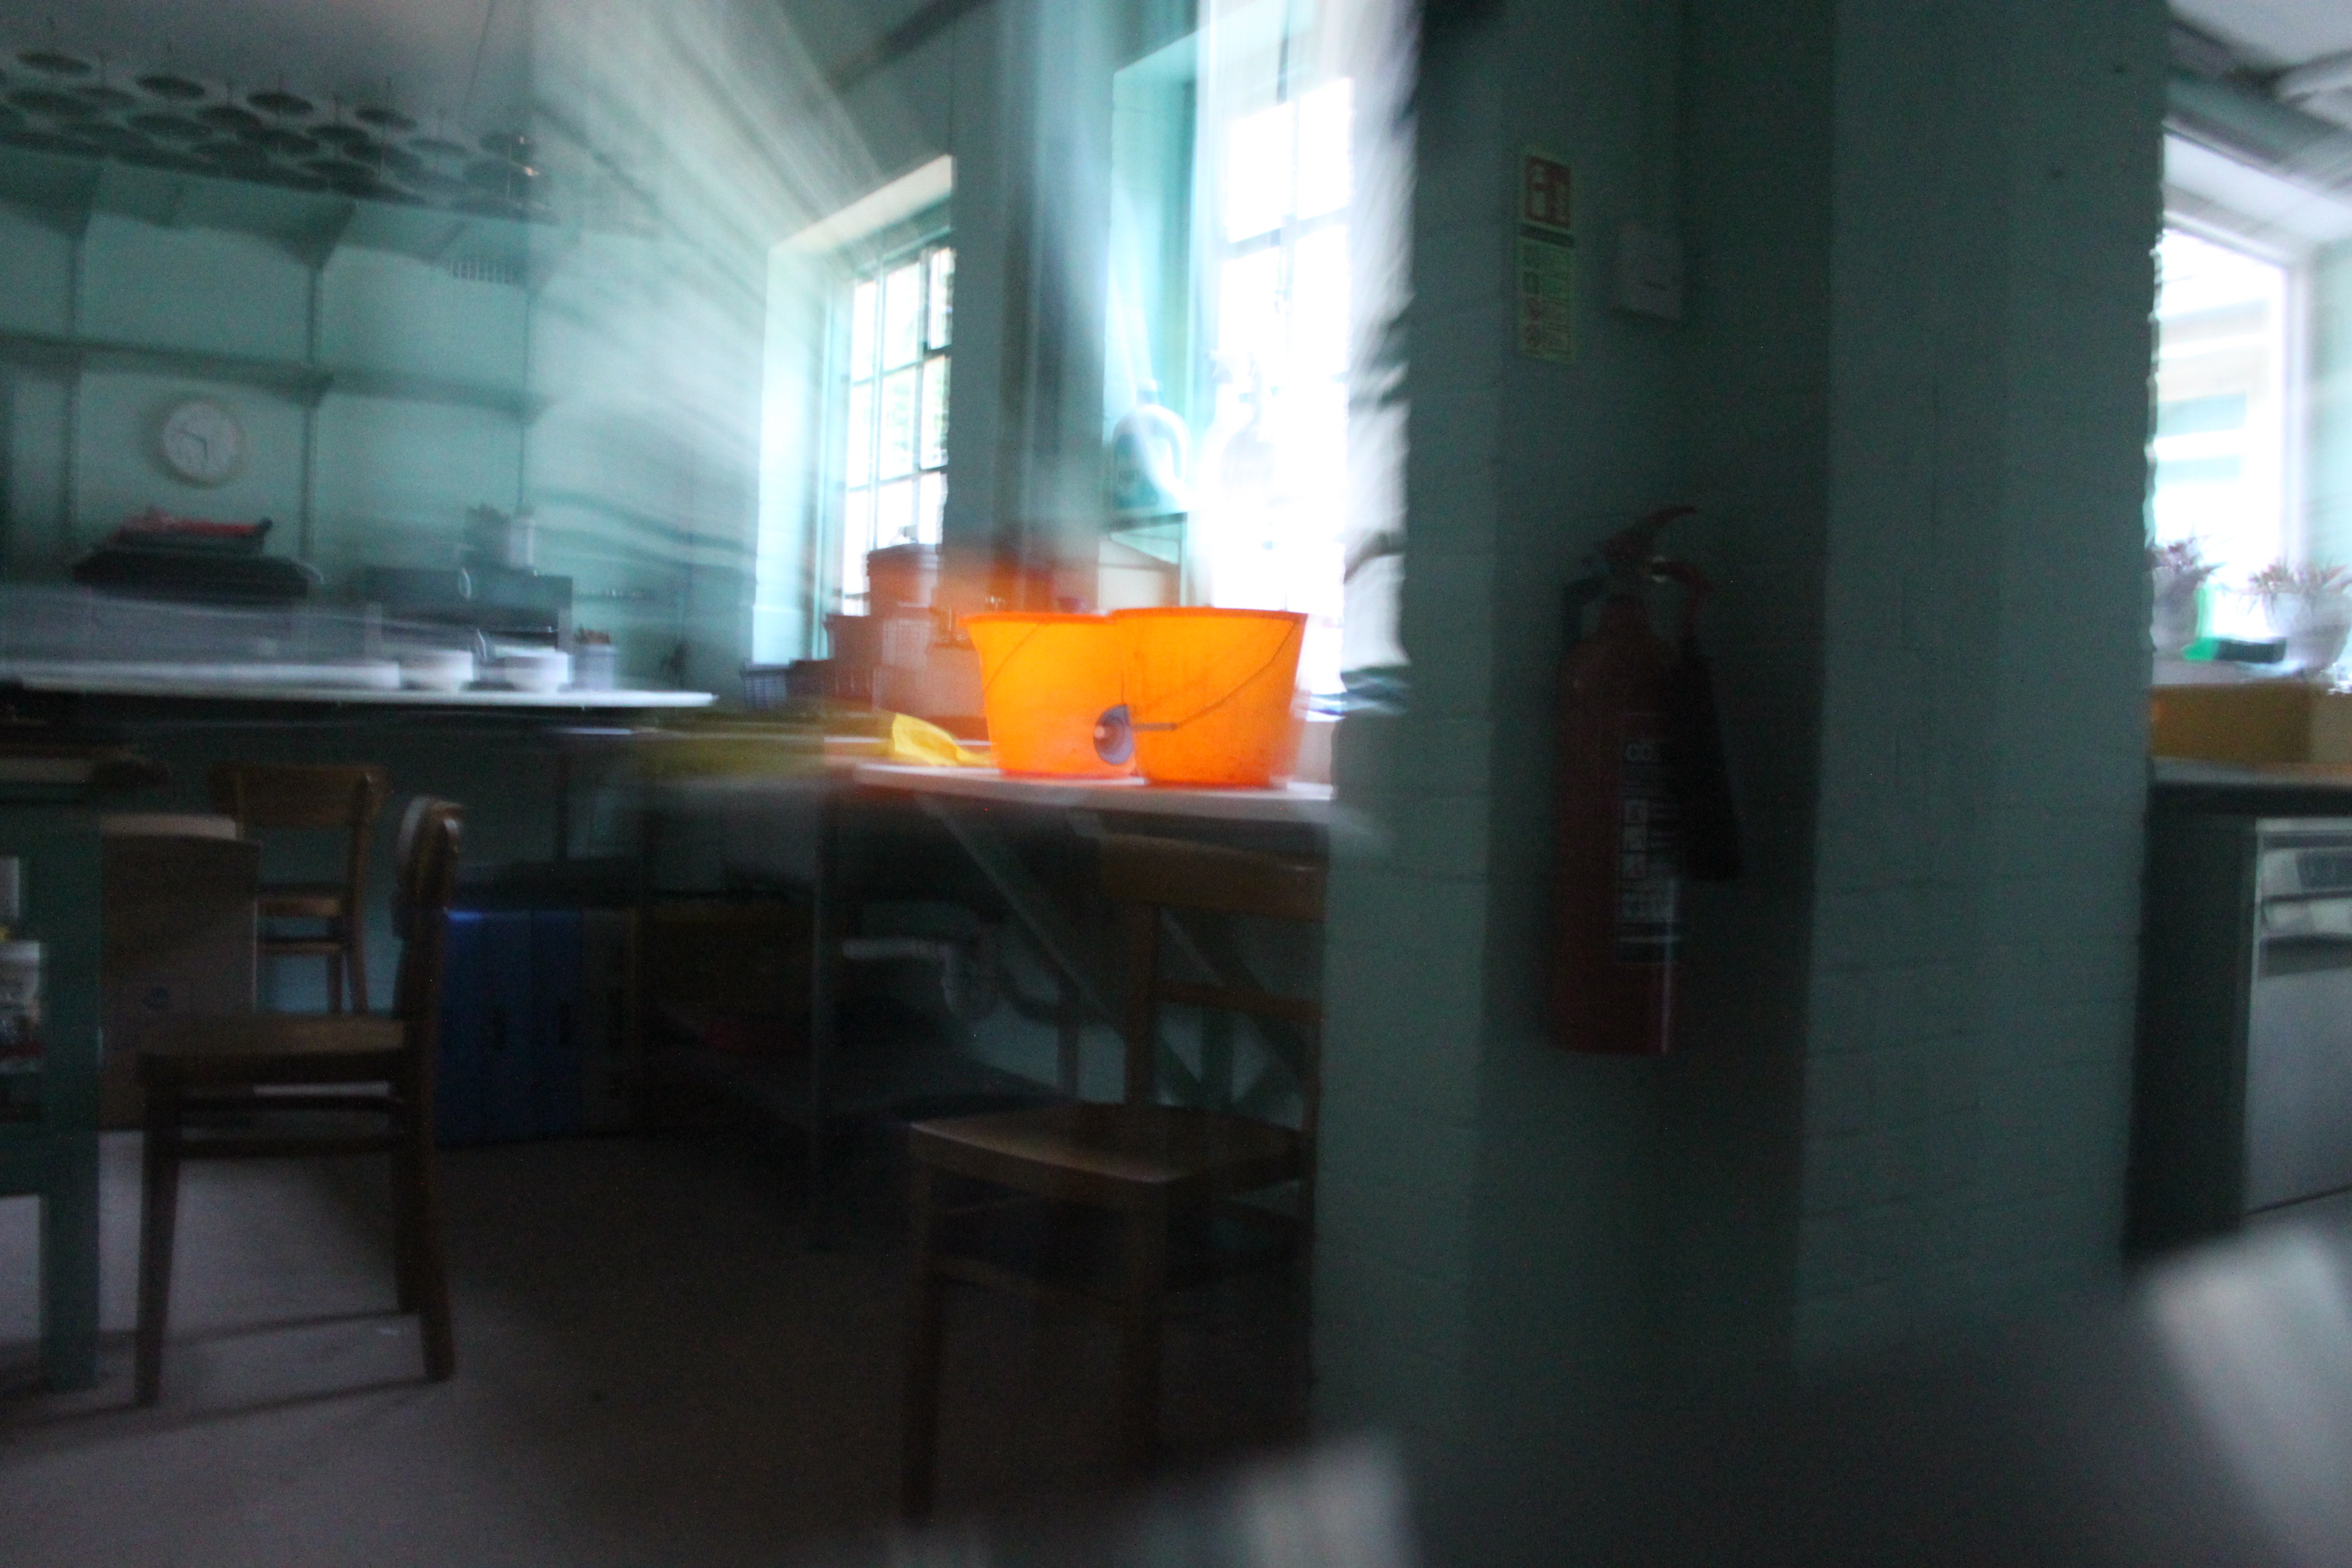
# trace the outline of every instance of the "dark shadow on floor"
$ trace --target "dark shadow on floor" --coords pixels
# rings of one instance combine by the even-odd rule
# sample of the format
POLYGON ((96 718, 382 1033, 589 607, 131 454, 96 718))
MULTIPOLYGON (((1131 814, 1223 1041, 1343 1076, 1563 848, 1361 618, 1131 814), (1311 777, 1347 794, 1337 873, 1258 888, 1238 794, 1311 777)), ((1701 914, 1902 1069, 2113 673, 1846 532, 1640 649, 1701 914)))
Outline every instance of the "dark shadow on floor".
MULTIPOLYGON (((725 1132, 570 1141, 449 1152, 444 1161, 461 1369, 448 1385, 422 1384, 414 1323, 393 1315, 384 1173, 378 1162, 202 1165, 188 1173, 163 1405, 129 1409, 129 1349, 137 1220, 136 1139, 111 1137, 106 1150, 107 1342, 100 1386, 82 1394, 0 1394, 0 1508, 24 1561, 48 1563, 750 1563, 887 1521, 895 1499, 903 1284, 887 1145, 851 1152, 857 1184, 835 1247, 804 1247, 795 1146, 725 1132)), ((942 1472, 948 1510, 1023 1508, 1113 1489, 1109 1333, 1090 1321, 1053 1321, 1023 1301, 959 1292, 951 1299, 942 1472)), ((1295 1288, 1278 1274, 1230 1284, 1171 1323, 1165 1433, 1178 1473, 1291 1442, 1304 1430, 1295 1288)), ((0 1289, 30 1288, 29 1226, 0 1226, 0 1289)), ((0 1379, 30 1373, 32 1345, 0 1345, 0 1379)))

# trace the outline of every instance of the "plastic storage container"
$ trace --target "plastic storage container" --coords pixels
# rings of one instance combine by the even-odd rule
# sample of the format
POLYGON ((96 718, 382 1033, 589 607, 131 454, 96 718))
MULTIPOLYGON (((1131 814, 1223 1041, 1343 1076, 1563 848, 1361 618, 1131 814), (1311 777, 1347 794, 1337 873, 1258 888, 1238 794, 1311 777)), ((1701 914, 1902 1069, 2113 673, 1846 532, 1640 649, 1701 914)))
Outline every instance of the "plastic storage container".
POLYGON ((963 619, 981 659, 982 702, 995 763, 1003 773, 1067 776, 1120 776, 1135 771, 1124 721, 1120 646, 1112 620, 1097 616, 1009 612, 975 615, 963 619))
POLYGON ((1292 770, 1298 739, 1296 679, 1307 617, 1293 612, 1185 607, 1120 610, 1110 616, 1122 647, 1125 691, 1139 770, 1153 783, 1218 787, 1264 787, 1292 770))

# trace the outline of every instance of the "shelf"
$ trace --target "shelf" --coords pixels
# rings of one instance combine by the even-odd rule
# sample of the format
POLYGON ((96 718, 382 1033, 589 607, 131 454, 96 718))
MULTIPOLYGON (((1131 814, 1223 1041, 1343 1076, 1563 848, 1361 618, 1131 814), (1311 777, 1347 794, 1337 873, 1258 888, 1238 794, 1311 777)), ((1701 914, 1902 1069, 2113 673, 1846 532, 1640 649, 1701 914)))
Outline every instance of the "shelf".
POLYGON ((541 411, 543 402, 518 389, 369 367, 325 365, 193 349, 158 347, 87 337, 0 330, 0 359, 58 369, 149 372, 228 382, 271 391, 313 407, 331 393, 482 408, 527 422, 541 411))
POLYGON ((397 252, 436 263, 459 258, 529 274, 534 251, 561 249, 569 241, 561 226, 547 222, 226 177, 220 174, 142 166, 113 159, 0 145, 0 200, 13 204, 63 232, 80 234, 94 213, 107 213, 164 227, 213 229, 264 238, 315 268, 345 245, 397 252))

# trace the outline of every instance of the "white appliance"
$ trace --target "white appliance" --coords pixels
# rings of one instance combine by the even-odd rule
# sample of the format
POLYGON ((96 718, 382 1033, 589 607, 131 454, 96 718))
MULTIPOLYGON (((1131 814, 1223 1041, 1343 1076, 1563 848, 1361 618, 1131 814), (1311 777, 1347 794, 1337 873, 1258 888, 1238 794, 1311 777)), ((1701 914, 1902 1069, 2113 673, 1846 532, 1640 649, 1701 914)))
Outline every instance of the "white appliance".
POLYGON ((2249 1216, 2352 1191, 2352 817, 2261 817, 2158 810, 2151 815, 2144 910, 2128 1240, 2135 1250, 2154 1250, 2234 1229, 2249 1216))

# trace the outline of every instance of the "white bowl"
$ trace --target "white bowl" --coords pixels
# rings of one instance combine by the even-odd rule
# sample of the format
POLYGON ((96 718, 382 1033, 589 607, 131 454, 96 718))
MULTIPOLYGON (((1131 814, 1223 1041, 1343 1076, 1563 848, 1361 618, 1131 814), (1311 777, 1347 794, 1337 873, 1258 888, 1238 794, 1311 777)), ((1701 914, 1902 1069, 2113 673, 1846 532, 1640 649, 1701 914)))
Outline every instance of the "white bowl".
POLYGON ((413 689, 446 692, 460 691, 475 679, 475 658, 470 650, 425 649, 401 655, 400 663, 402 684, 413 689))
POLYGON ((569 683, 572 673, 572 659, 569 654, 560 650, 529 650, 506 655, 500 661, 499 668, 508 684, 517 690, 543 693, 554 692, 569 683))

